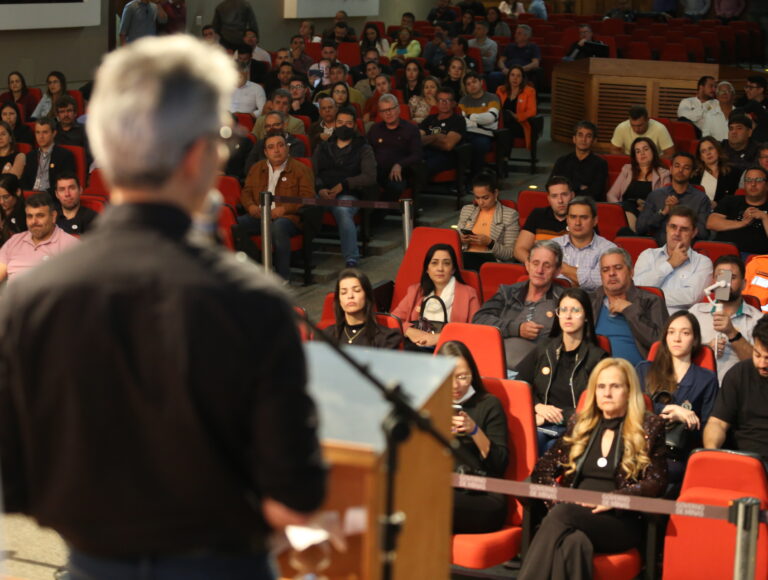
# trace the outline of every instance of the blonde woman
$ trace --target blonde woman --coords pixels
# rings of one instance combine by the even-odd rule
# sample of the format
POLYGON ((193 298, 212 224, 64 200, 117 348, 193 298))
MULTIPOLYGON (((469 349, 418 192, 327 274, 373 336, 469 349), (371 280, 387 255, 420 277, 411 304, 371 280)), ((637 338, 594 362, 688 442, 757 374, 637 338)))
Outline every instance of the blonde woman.
MULTIPOLYGON (((654 497, 662 495, 667 483, 664 421, 647 411, 635 370, 627 360, 609 357, 596 365, 589 379, 584 407, 569 423, 567 432, 537 463, 531 476, 533 483, 565 486, 601 492, 654 497)), ((613 553, 625 551, 639 544, 641 539, 641 524, 638 514, 604 506, 561 503, 555 505, 544 519, 527 554, 518 580, 553 578, 575 580, 592 578, 592 558, 594 553, 613 553)))

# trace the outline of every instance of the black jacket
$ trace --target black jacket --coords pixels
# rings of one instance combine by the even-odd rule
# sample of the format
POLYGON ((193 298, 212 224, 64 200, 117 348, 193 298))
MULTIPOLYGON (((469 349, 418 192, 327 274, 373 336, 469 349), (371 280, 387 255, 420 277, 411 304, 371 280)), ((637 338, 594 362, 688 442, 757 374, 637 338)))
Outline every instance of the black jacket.
MULTIPOLYGON (((49 181, 50 187, 49 192, 52 193, 55 187, 55 179, 57 175, 63 172, 76 172, 76 166, 74 156, 71 152, 55 144, 51 153, 49 168, 49 181)), ((27 190, 33 190, 37 175, 40 150, 38 148, 27 154, 27 161, 20 181, 22 189, 27 190)))

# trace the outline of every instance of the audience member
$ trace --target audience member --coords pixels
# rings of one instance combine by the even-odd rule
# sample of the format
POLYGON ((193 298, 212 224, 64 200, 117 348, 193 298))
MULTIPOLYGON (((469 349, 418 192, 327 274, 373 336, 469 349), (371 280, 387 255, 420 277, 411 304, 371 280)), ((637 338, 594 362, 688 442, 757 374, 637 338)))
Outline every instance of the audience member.
POLYGON ((707 220, 707 227, 716 233, 716 240, 734 243, 743 254, 768 254, 768 205, 768 172, 760 166, 746 170, 745 175, 745 195, 729 195, 721 199, 717 206, 707 220))
MULTIPOLYGON (((287 132, 285 128, 286 115, 280 111, 273 111, 264 115, 264 134, 280 133, 284 135, 290 157, 295 158, 299 158, 308 157, 305 143, 294 135, 287 132)), ((252 166, 259 161, 266 159, 265 150, 265 141, 262 139, 255 143, 250 152, 247 156, 244 165, 244 169, 245 175, 248 175, 252 166)))
POLYGON ((474 38, 468 40, 468 46, 471 48, 476 48, 480 51, 483 69, 487 73, 493 71, 497 61, 498 47, 497 43, 488 37, 488 23, 484 21, 475 22, 474 38))
MULTIPOLYGON (((275 68, 267 75, 267 79, 265 83, 265 93, 271 96, 277 89, 289 91, 290 83, 292 78, 297 75, 297 71, 295 71, 292 64, 287 61, 276 64, 275 68)), ((325 77, 322 82, 325 83, 325 77)))
POLYGON ((678 486, 682 481, 689 454, 694 448, 701 447, 701 430, 710 416, 718 390, 718 379, 715 372, 697 365, 693 361, 703 347, 701 331, 696 317, 686 311, 678 311, 670 316, 661 333, 661 339, 653 361, 642 361, 637 366, 640 383, 651 397, 655 413, 662 418, 667 426, 667 457, 668 483, 678 486))
POLYGON ((10 173, 0 174, 0 217, 2 217, 2 225, 0 228, 0 246, 4 243, 13 235, 27 230, 25 203, 23 194, 18 178, 14 175, 10 173))
POLYGON ((605 197, 606 184, 608 176, 608 166, 604 158, 592 152, 592 147, 597 136, 597 127, 589 121, 581 121, 575 125, 573 139, 574 151, 558 158, 553 167, 550 177, 561 176, 569 180, 575 191, 580 195, 586 195, 597 201, 603 201, 605 197))
POLYGON ((403 337, 399 330, 385 327, 378 324, 375 312, 375 299, 372 285, 367 275, 359 269, 348 267, 339 273, 334 292, 334 310, 335 324, 326 330, 327 335, 339 346, 353 345, 387 349, 397 349, 402 345, 403 337))
POLYGON ((602 286, 594 291, 591 296, 597 334, 607 337, 610 343, 613 356, 626 359, 633 365, 647 358, 650 347, 661 335, 661 330, 668 317, 668 313, 664 300, 655 294, 636 287, 633 281, 633 270, 632 259, 628 252, 622 248, 616 246, 606 250, 600 258, 600 270, 602 286))
POLYGON ((586 23, 581 23, 578 28, 579 36, 579 40, 575 41, 567 51, 563 60, 568 61, 572 61, 596 56, 596 46, 605 44, 594 38, 592 29, 590 25, 586 23))
POLYGON ((508 24, 502 20, 500 10, 495 7, 488 7, 486 15, 486 20, 489 26, 488 34, 491 38, 497 36, 509 38, 513 35, 512 34, 508 24))
MULTIPOLYGON (((249 171, 241 195, 241 202, 247 214, 237 218, 242 233, 249 235, 261 235, 261 218, 263 209, 260 205, 260 192, 268 191, 275 196, 283 196, 313 198, 315 194, 312 171, 302 163, 290 157, 286 139, 282 132, 269 133, 263 141, 265 160, 257 162, 249 171)), ((302 204, 295 203, 273 202, 271 210, 272 230, 272 239, 274 251, 275 271, 287 282, 289 278, 291 249, 290 238, 301 233, 300 210, 302 204)))
MULTIPOLYGON (((67 84, 65 75, 58 71, 52 71, 48 74, 46 82, 48 88, 32 113, 25 112, 26 120, 36 120, 54 113, 56 104, 59 98, 67 92, 67 84)), ((132 0, 135 2, 140 0, 132 0)))
POLYGON ((187 15, 187 11, 186 0, 161 0, 160 6, 166 15, 166 22, 158 28, 159 33, 167 35, 182 33, 186 33, 187 15))
MULTIPOLYGON (((436 78, 431 76, 424 79, 422 86, 420 95, 415 95, 411 97, 408 104, 412 121, 420 125, 428 116, 437 114, 438 108, 437 96, 440 89, 440 83, 436 78)), ((454 96, 455 101, 455 93, 451 91, 454 96)))
MULTIPOLYGON (((764 169, 768 172, 768 143, 761 143, 763 144, 758 144, 757 149, 756 158, 755 160, 756 164, 764 169)), ((741 190, 745 185, 744 181, 746 171, 742 172, 740 177, 738 186, 741 190)))
POLYGON ((266 102, 266 96, 263 89, 260 85, 249 80, 250 68, 247 64, 242 64, 238 63, 238 84, 233 93, 230 107, 230 111, 234 113, 246 113, 256 117, 261 116, 266 102))
POLYGON ((43 191, 53 191, 56 175, 64 171, 75 171, 76 167, 73 153, 55 144, 56 130, 56 120, 46 117, 36 120, 35 133, 37 148, 28 157, 21 180, 22 188, 26 190, 43 191))
POLYGON ((757 155, 757 144, 752 138, 753 123, 749 117, 742 115, 731 115, 728 120, 728 138, 722 142, 723 149, 727 156, 732 167, 737 170, 742 171, 748 168, 755 162, 757 155))
POLYGON ((247 29, 253 30, 258 35, 259 31, 257 21, 253 9, 248 0, 222 0, 215 8, 212 25, 214 30, 219 37, 222 45, 227 49, 234 50, 242 41, 244 34, 247 29))
POLYGON ((8 76, 8 91, 4 93, 0 94, 0 104, 5 103, 14 103, 23 110, 25 115, 29 116, 35 109, 38 102, 37 98, 29 91, 24 77, 19 71, 12 71, 8 76))
POLYGON ((314 62, 312 58, 305 51, 305 41, 304 37, 298 34, 291 37, 290 44, 290 57, 293 68, 297 74, 306 75, 309 69, 314 62))
POLYGON ((484 4, 479 0, 462 0, 455 5, 460 8, 462 14, 466 13, 467 11, 471 11, 473 15, 485 17, 486 13, 486 9, 484 4))
POLYGON ((456 100, 453 92, 449 87, 438 90, 437 99, 437 113, 429 116, 419 125, 422 143, 424 159, 429 178, 441 172, 458 167, 454 149, 462 140, 466 133, 466 122, 464 117, 456 111, 456 100))
POLYGON ((315 34, 315 25, 313 21, 307 20, 302 20, 299 27, 299 32, 305 40, 305 44, 308 43, 321 43, 323 39, 315 34))
POLYGON ((454 39, 458 38, 462 35, 470 36, 474 34, 475 24, 475 14, 471 8, 463 11, 460 19, 453 24, 452 29, 452 34, 454 39))
POLYGON ((494 132, 500 126, 498 121, 501 107, 498 97, 494 94, 484 90, 483 79, 477 72, 468 72, 463 79, 466 93, 459 102, 459 107, 466 120, 467 132, 464 138, 473 146, 473 164, 472 169, 475 174, 481 170, 485 162, 484 157, 492 149, 494 132))
POLYGON ((702 124, 702 136, 711 136, 719 141, 723 141, 728 138, 728 120, 734 109, 735 90, 732 84, 727 81, 722 81, 718 83, 715 95, 717 101, 705 112, 702 124))
POLYGON ((389 52, 390 46, 389 40, 381 36, 378 26, 370 22, 364 26, 362 37, 359 43, 361 54, 368 50, 375 50, 379 56, 387 56, 389 52))
MULTIPOLYGON (((376 161, 371 147, 357 131, 356 126, 357 117, 353 108, 340 108, 336 116, 334 134, 327 140, 319 143, 313 154, 313 164, 317 193, 320 198, 344 200, 374 199, 378 192, 376 187, 376 161)), ((347 267, 356 267, 360 258, 357 241, 357 231, 354 217, 359 209, 354 207, 333 207, 329 208, 338 226, 342 251, 347 267)))
POLYGON ((270 64, 254 59, 252 53, 252 46, 242 43, 236 47, 234 55, 236 63, 246 68, 248 72, 248 80, 255 83, 264 84, 268 84, 280 78, 278 66, 278 73, 274 78, 270 74, 270 64))
POLYGON ((479 71, 479 63, 472 57, 468 56, 469 48, 469 41, 465 38, 460 36, 455 38, 454 38, 450 46, 450 56, 445 58, 446 67, 452 58, 461 58, 464 62, 466 71, 479 71))
POLYGON ((375 78, 375 85, 376 89, 372 96, 366 102, 363 112, 363 118, 368 128, 370 122, 379 122, 382 118, 379 109, 379 104, 381 97, 388 94, 394 97, 398 102, 398 104, 404 104, 402 92, 400 90, 392 88, 391 80, 387 75, 381 74, 375 78))
POLYGON ((697 233, 696 215, 692 209, 684 205, 675 205, 670 208, 666 226, 666 242, 663 247, 646 249, 639 256, 635 264, 634 283, 640 286, 658 287, 663 291, 667 307, 670 314, 678 310, 687 309, 701 299, 712 273, 712 263, 709 258, 691 249, 692 242, 697 233))
POLYGON ((531 249, 536 241, 554 238, 567 233, 567 210, 569 202, 573 199, 574 195, 570 182, 562 176, 553 176, 547 182, 546 186, 549 204, 546 208, 534 208, 527 218, 515 245, 514 256, 519 262, 526 263, 531 249))
POLYGON ((625 212, 630 229, 636 230, 637 217, 643 209, 650 193, 670 183, 670 173, 663 164, 653 141, 647 137, 639 137, 632 143, 630 158, 630 163, 624 165, 608 192, 606 197, 608 202, 620 202, 625 212))
POLYGON ((355 35, 351 34, 349 25, 345 21, 341 21, 334 24, 330 35, 325 38, 338 44, 344 42, 355 42, 356 38, 355 35))
POLYGON ((70 94, 65 94, 56 102, 56 111, 57 129, 55 137, 55 141, 57 145, 67 145, 81 147, 86 151, 88 147, 87 138, 84 126, 77 121, 77 104, 74 98, 70 94))
POLYGON ((489 88, 495 90, 496 87, 502 83, 507 76, 511 67, 515 65, 521 66, 527 74, 539 68, 541 59, 541 52, 539 47, 534 43, 529 41, 532 34, 532 28, 526 24, 519 24, 516 28, 514 37, 514 41, 506 45, 502 55, 497 62, 497 66, 500 72, 493 72, 488 76, 489 88))
POLYGON ((124 45, 137 40, 146 36, 153 36, 157 35, 157 25, 167 23, 167 15, 159 0, 132 0, 125 5, 121 16, 119 33, 120 45, 124 45))
POLYGON ((413 96, 420 95, 422 91, 422 86, 424 78, 424 72, 417 60, 412 60, 407 62, 404 72, 404 77, 400 84, 401 91, 403 95, 403 103, 408 103, 413 96))
POLYGON ((711 202, 705 193, 690 184, 690 179, 695 163, 693 156, 688 153, 676 153, 672 160, 671 171, 671 184, 662 187, 651 192, 648 196, 642 210, 637 219, 637 230, 639 234, 653 236, 659 245, 664 245, 666 238, 666 230, 665 225, 670 214, 670 209, 676 205, 689 206, 696 216, 695 228, 696 232, 695 237, 707 240, 709 233, 706 227, 707 219, 711 211, 711 202))
POLYGON ((387 55, 393 67, 399 66, 403 67, 408 59, 420 57, 421 51, 421 45, 418 40, 414 39, 412 30, 403 26, 398 33, 396 41, 391 44, 389 51, 387 55))
POLYGON ((611 141, 611 153, 618 155, 630 155, 632 143, 639 137, 647 137, 653 141, 662 157, 671 158, 674 153, 674 143, 666 127, 658 121, 649 118, 647 109, 643 106, 635 105, 629 109, 629 119, 622 122, 615 128, 611 141))
POLYGON ((0 121, 0 174, 12 174, 19 178, 22 176, 26 162, 26 154, 19 152, 11 127, 3 121, 0 121))
MULTIPOLYGON (((635 371, 627 361, 609 357, 596 365, 589 379, 583 409, 569 425, 565 435, 538 461, 530 477, 533 483, 612 493, 658 497, 665 491, 667 480, 665 456, 665 423, 657 416, 646 412, 642 394, 635 371)), ((603 505, 583 505, 572 503, 556 503, 549 511, 532 542, 518 576, 520 580, 547 578, 588 578, 592 576, 592 554, 622 552, 639 545, 644 533, 641 519, 633 512, 613 509, 603 505)))
POLYGON ((465 284, 457 265, 458 261, 453 247, 446 244, 434 244, 426 253, 420 282, 411 285, 398 305, 393 309, 392 314, 403 320, 403 328, 406 340, 406 350, 433 350, 439 340, 443 325, 449 322, 471 322, 479 306, 479 298, 474 288, 465 284))
POLYGON ((26 221, 27 231, 13 235, 0 249, 0 280, 8 279, 9 283, 13 281, 16 276, 25 272, 37 265, 64 251, 77 243, 77 238, 66 233, 56 225, 57 213, 53 201, 47 193, 35 193, 27 198, 25 204, 26 221))
POLYGON ((437 0, 437 6, 431 8, 427 16, 427 21, 434 25, 445 22, 453 22, 456 18, 456 14, 451 7, 451 0, 437 0))
POLYGON ((753 348, 751 360, 743 360, 735 364, 725 375, 712 412, 704 430, 703 443, 705 448, 721 448, 727 445, 729 430, 732 437, 733 446, 735 450, 755 453, 761 457, 764 463, 768 461, 768 406, 765 400, 765 387, 768 376, 768 318, 763 317, 755 325, 753 331, 753 348))
POLYGON ((768 140, 768 99, 765 94, 768 87, 768 82, 764 76, 758 75, 748 76, 745 86, 745 99, 737 103, 738 113, 748 115, 755 121, 755 127, 753 133, 754 139, 758 142, 764 142, 768 140))
POLYGON ((31 145, 35 145, 34 135, 32 131, 21 119, 17 105, 14 103, 4 103, 0 105, 0 119, 11 127, 15 141, 18 143, 25 143, 31 145))
POLYGON ((377 181, 385 190, 385 195, 388 200, 398 199, 408 186, 414 188, 414 198, 424 177, 418 167, 423 159, 423 151, 421 143, 421 136, 417 127, 411 123, 402 121, 400 117, 400 105, 396 97, 391 94, 384 94, 378 100, 378 111, 383 120, 372 125, 368 133, 368 141, 374 151, 377 164, 377 181))
POLYGON ((90 228, 93 221, 98 215, 94 210, 81 205, 82 188, 76 173, 61 173, 56 176, 55 192, 61 211, 57 213, 56 225, 68 234, 77 235, 85 234, 90 228))
POLYGON ((731 278, 729 289, 729 296, 727 300, 718 302, 723 308, 719 311, 708 302, 695 303, 689 310, 698 320, 701 330, 703 343, 711 347, 717 358, 717 369, 719 380, 722 381, 727 371, 739 361, 748 359, 752 355, 753 329, 762 315, 761 311, 745 302, 742 296, 745 286, 745 265, 741 259, 732 255, 723 255, 715 260, 712 278, 714 284, 724 272, 730 272, 731 278))
POLYGON ((213 45, 217 45, 220 43, 220 39, 218 35, 213 28, 212 24, 207 24, 202 27, 201 32, 201 39, 204 43, 213 45))
MULTIPOLYGON (((454 408, 459 407, 459 411, 453 413, 451 429, 463 451, 462 456, 471 460, 467 463, 455 461, 454 472, 466 474, 484 474, 489 477, 503 478, 510 455, 508 447, 508 429, 505 412, 497 398, 487 392, 473 357, 464 343, 457 341, 447 341, 440 349, 438 354, 452 356, 456 361, 452 379, 452 397, 454 408)), ((486 533, 501 530, 507 516, 507 499, 503 494, 458 488, 453 489, 453 533, 486 533)))
POLYGON ((711 76, 702 76, 697 82, 697 95, 680 100, 677 111, 678 120, 691 122, 697 129, 699 135, 704 129, 704 121, 705 115, 716 105, 715 94, 716 79, 711 76))
POLYGON ((317 107, 309 100, 308 95, 309 88, 305 77, 294 76, 290 81, 289 90, 291 97, 291 105, 290 110, 291 114, 297 117, 301 116, 308 117, 312 123, 319 120, 319 112, 317 107))
POLYGON ((322 97, 318 100, 318 106, 319 116, 318 120, 311 124, 309 134, 310 145, 312 150, 316 149, 321 142, 328 140, 333 133, 335 128, 335 122, 338 108, 334 99, 330 96, 322 97))
POLYGON ((541 240, 534 244, 525 262, 529 279, 510 285, 501 285, 497 293, 482 305, 472 320, 473 323, 490 325, 499 328, 504 340, 507 369, 516 369, 522 360, 540 343, 546 340, 553 323, 554 311, 564 288, 552 283, 559 274, 562 263, 562 248, 552 240, 541 240))
POLYGON ((544 0, 532 0, 527 9, 527 13, 528 13, 539 19, 546 20, 548 19, 547 9, 544 0))
POLYGON ((369 61, 364 64, 365 68, 364 78, 362 78, 355 84, 354 88, 360 92, 366 100, 366 102, 370 99, 376 90, 375 79, 382 74, 381 67, 377 61, 369 61))
POLYGON ((572 285, 580 287, 590 292, 600 287, 601 283, 599 261, 604 251, 616 245, 594 232, 598 221, 596 201, 586 196, 573 197, 568 204, 566 217, 567 233, 552 239, 563 248, 563 260, 560 277, 569 280, 572 285))
POLYGON ((447 73, 441 84, 441 88, 450 88, 459 97, 466 95, 465 88, 465 75, 467 71, 466 61, 461 58, 451 56, 447 63, 447 73))
POLYGON ((718 202, 733 195, 739 187, 739 183, 742 176, 742 171, 732 168, 720 144, 714 137, 709 136, 701 139, 697 145, 696 158, 698 162, 691 179, 692 184, 701 186, 711 201, 718 202))
POLYGON ((510 261, 513 257, 514 246, 519 234, 519 216, 516 210, 499 202, 499 191, 497 181, 493 174, 481 173, 472 180, 472 190, 474 203, 466 205, 461 209, 457 225, 461 239, 465 269, 479 270, 481 262, 477 260, 477 256, 490 257, 494 261, 510 261))
MULTIPOLYGON (((349 87, 347 83, 347 71, 344 64, 338 62, 329 66, 329 79, 331 84, 329 88, 316 92, 316 98, 327 93, 333 97, 333 91, 336 86, 340 84, 344 85, 347 93, 347 99, 353 103, 361 109, 365 106, 367 100, 361 92, 354 88, 349 87)), ((340 106, 345 106, 349 103, 336 102, 340 106)))
POLYGON ((505 128, 508 129, 512 138, 523 138, 525 142, 525 147, 530 148, 532 144, 532 131, 529 119, 537 114, 537 103, 536 92, 533 86, 525 80, 525 75, 522 67, 514 65, 509 70, 504 83, 497 88, 496 93, 500 100, 505 128))
POLYGON ((258 33, 254 30, 250 29, 246 29, 243 36, 242 42, 250 47, 251 47, 251 54, 254 61, 262 62, 266 64, 269 69, 272 63, 272 58, 269 52, 262 48, 259 44, 260 39, 258 33))
POLYGON ((334 36, 334 30, 337 24, 343 22, 347 24, 347 30, 350 35, 354 37, 356 34, 355 29, 348 24, 348 19, 349 17, 346 11, 342 10, 338 10, 336 13, 331 27, 327 29, 323 32, 323 38, 334 36))
MULTIPOLYGON (((303 135, 306 134, 304 123, 289 114, 290 110, 291 96, 289 90, 277 89, 271 95, 270 101, 271 105, 269 112, 278 112, 284 114, 285 131, 290 134, 294 135, 299 134, 303 135)), ((256 121, 253 128, 252 133, 260 140, 264 139, 266 132, 266 115, 262 114, 256 121)))
POLYGON ((431 41, 425 44, 422 55, 426 61, 426 66, 432 74, 438 77, 442 77, 446 72, 446 59, 451 56, 451 39, 449 38, 448 25, 444 23, 437 23, 435 27, 434 33, 431 41))
POLYGON ((590 374, 599 361, 608 355, 597 343, 589 295, 582 288, 569 288, 564 291, 559 300, 549 337, 525 357, 517 368, 518 374, 516 378, 528 382, 533 388, 535 421, 537 426, 537 443, 539 455, 543 455, 565 431, 568 423, 575 412, 580 396, 586 389, 590 374))

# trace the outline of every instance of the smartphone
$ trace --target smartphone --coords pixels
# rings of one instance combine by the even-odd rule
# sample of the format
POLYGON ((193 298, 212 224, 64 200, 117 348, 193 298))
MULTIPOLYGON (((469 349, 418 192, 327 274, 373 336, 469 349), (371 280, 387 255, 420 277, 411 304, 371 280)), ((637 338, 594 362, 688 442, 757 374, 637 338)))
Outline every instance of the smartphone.
POLYGON ((460 229, 460 232, 464 235, 473 235, 473 231, 469 229, 460 229))
POLYGON ((454 404, 452 405, 453 409, 453 415, 458 415, 463 411, 463 407, 459 404, 454 404))

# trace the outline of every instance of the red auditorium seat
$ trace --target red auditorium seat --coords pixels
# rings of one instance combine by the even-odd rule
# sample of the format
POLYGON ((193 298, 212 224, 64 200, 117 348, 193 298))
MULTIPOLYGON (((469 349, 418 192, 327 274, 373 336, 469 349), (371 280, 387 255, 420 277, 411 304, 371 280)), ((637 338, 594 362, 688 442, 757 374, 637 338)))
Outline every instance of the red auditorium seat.
POLYGON ((443 327, 434 352, 438 352, 441 346, 449 341, 459 341, 465 344, 473 355, 479 371, 482 376, 502 379, 506 377, 506 363, 504 345, 500 330, 493 326, 477 324, 450 322, 443 327))
MULTIPOLYGON (((698 354, 694 357, 692 362, 697 365, 710 370, 716 373, 716 361, 714 353, 710 347, 706 345, 702 345, 698 354)), ((654 360, 659 347, 659 341, 655 341, 651 346, 649 350, 647 360, 651 361, 654 360)))
POLYGON ((658 245, 653 238, 645 237, 627 237, 619 236, 614 239, 614 243, 628 251, 634 263, 636 263, 638 257, 645 249, 658 247, 658 245))
POLYGON ((480 279, 482 284, 483 294, 483 301, 487 301, 496 294, 500 285, 510 285, 520 281, 523 277, 527 277, 527 272, 525 268, 522 264, 518 264, 494 262, 485 262, 480 269, 480 279))
POLYGON ((518 195, 517 202, 519 217, 519 222, 522 227, 533 209, 542 207, 543 208, 547 207, 549 204, 547 191, 529 190, 521 190, 518 195))
POLYGON ((597 204, 598 216, 598 224, 599 234, 609 240, 614 241, 619 230, 623 227, 628 227, 625 211, 620 204, 601 202, 597 204))
POLYGON ((696 251, 708 257, 713 262, 722 255, 730 255, 739 256, 740 254, 738 247, 735 244, 728 242, 702 241, 694 242, 693 249, 696 251))
POLYGON ((646 41, 642 41, 638 42, 633 40, 628 43, 626 57, 630 59, 643 60, 652 60, 652 55, 651 50, 646 41))

